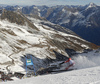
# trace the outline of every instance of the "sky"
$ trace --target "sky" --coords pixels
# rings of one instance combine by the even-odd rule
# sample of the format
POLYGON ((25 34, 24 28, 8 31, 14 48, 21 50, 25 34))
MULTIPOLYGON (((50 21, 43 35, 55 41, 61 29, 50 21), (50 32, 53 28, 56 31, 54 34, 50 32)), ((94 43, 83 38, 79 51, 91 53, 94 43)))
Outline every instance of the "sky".
POLYGON ((0 0, 0 4, 14 5, 45 5, 49 6, 60 5, 85 5, 90 3, 91 2, 96 3, 94 4, 100 5, 100 0, 0 0))

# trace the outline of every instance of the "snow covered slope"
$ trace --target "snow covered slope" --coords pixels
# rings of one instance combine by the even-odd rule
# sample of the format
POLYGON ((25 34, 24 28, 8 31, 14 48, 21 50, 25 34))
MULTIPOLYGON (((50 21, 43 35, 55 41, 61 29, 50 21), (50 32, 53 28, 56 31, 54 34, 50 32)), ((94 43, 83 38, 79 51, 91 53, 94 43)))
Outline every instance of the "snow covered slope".
POLYGON ((100 32, 100 23, 99 25, 100 19, 99 20, 100 16, 100 6, 97 5, 93 3, 89 3, 89 4, 83 6, 81 5, 59 5, 50 7, 46 6, 34 6, 36 5, 22 7, 18 6, 9 6, 3 7, 1 6, 0 8, 3 9, 9 10, 12 11, 18 11, 23 12, 21 13, 28 15, 26 14, 35 15, 36 17, 39 16, 43 17, 45 18, 51 22, 62 26, 70 29, 80 36, 84 39, 88 41, 97 44, 95 45, 100 45, 100 38, 99 40, 100 32))
POLYGON ((62 26, 70 29, 83 38, 89 41, 98 45, 100 45, 100 39, 99 41, 100 31, 100 23, 99 25, 100 19, 99 20, 100 16, 100 6, 97 6, 97 5, 93 3, 90 3, 84 6, 79 5, 75 6, 71 5, 59 5, 50 7, 44 6, 35 6, 35 5, 23 7, 21 8, 20 9, 15 6, 11 6, 5 7, 7 10, 16 11, 20 11, 24 14, 36 14, 34 15, 44 17, 51 22, 62 26))
POLYGON ((100 45, 100 38, 99 40, 100 32, 100 23, 99 25, 100 19, 99 20, 100 16, 100 6, 95 5, 97 4, 91 3, 90 4, 83 6, 66 6, 68 5, 64 6, 57 6, 46 8, 48 7, 44 8, 45 9, 40 11, 42 12, 40 12, 42 17, 44 17, 48 20, 53 23, 58 24, 62 26, 70 29, 80 36, 84 39, 90 42, 94 43, 98 45, 100 45))
POLYGON ((47 67, 47 66, 51 60, 49 59, 55 59, 56 61, 57 57, 55 56, 59 56, 61 59, 58 60, 64 60, 66 59, 62 57, 64 56, 67 57, 69 56, 67 53, 66 49, 71 49, 75 51, 79 51, 81 52, 85 49, 94 49, 99 47, 87 41, 82 39, 76 35, 76 34, 71 31, 64 28, 62 29, 64 30, 60 31, 60 26, 56 25, 44 20, 39 20, 31 17, 27 17, 22 14, 14 12, 3 10, 2 15, 1 13, 0 26, 0 59, 6 59, 1 61, 0 62, 0 70, 3 71, 16 71, 21 72, 25 71, 25 62, 24 55, 29 54, 33 55, 33 59, 36 69, 37 70, 42 67, 47 67))
POLYGON ((10 81, 6 82, 0 84, 100 84, 100 66, 98 67, 96 67, 84 69, 71 71, 61 73, 57 74, 53 74, 40 76, 30 78, 19 80, 14 81, 10 82, 8 82, 10 81))
POLYGON ((21 80, 15 79, 15 81, 10 81, 12 82, 6 81, 8 82, 3 82, 0 84, 18 84, 16 83, 23 84, 45 84, 49 83, 47 84, 100 84, 100 60, 99 62, 100 58, 100 49, 92 51, 91 51, 87 53, 80 54, 80 56, 78 53, 77 57, 74 57, 74 59, 76 63, 75 66, 79 69, 71 71, 67 71, 59 73, 52 72, 54 73, 51 74, 43 75, 30 78, 25 78, 21 80), (78 67, 77 65, 78 63, 78 67))

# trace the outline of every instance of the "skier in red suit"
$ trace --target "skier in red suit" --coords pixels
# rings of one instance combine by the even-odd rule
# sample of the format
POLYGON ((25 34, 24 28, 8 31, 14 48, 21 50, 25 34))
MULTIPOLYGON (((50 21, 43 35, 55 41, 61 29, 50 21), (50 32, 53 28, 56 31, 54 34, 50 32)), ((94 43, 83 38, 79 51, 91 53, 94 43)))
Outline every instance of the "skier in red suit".
POLYGON ((70 57, 68 60, 63 63, 68 63, 69 64, 67 68, 64 68, 67 70, 71 67, 75 65, 75 63, 70 57))
POLYGON ((61 65, 67 63, 68 66, 65 68, 67 70, 71 67, 75 65, 75 62, 70 58, 68 58, 68 60, 61 63, 59 64, 61 65))

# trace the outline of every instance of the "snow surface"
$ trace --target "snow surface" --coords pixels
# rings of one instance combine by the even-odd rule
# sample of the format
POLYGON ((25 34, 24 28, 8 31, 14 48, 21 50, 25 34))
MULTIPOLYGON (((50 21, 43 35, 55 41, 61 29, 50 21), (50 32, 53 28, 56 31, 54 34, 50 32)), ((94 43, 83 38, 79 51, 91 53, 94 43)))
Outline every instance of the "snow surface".
POLYGON ((19 80, 8 82, 3 82, 0 84, 100 84, 100 66, 98 67, 89 68, 85 69, 77 70, 69 71, 57 74, 51 73, 53 74, 38 76, 30 78, 24 78, 26 79, 19 80))
MULTIPOLYGON (((19 80, 16 78, 14 77, 13 79, 16 81, 10 81, 0 83, 3 84, 18 84, 16 83, 21 84, 100 84, 100 51, 98 50, 93 50, 95 51, 91 51, 87 53, 79 54, 75 55, 73 58, 75 62, 75 64, 74 68, 78 68, 76 70, 61 72, 60 73, 52 72, 51 74, 39 75, 34 77, 28 78, 24 77, 23 79, 19 80)), ((13 68, 12 66, 12 68, 16 70, 16 68, 13 68)), ((16 66, 18 68, 16 64, 14 67, 16 66)))
POLYGON ((3 58, 1 59, 0 60, 0 62, 1 64, 6 62, 11 61, 11 59, 5 55, 1 53, 0 54, 0 58, 3 58))

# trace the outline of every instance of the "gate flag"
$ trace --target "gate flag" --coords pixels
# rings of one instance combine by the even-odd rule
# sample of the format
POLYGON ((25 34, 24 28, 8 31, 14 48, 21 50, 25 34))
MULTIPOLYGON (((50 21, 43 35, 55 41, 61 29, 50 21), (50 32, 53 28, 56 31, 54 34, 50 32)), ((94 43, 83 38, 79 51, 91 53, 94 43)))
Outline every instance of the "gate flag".
POLYGON ((33 63, 32 56, 30 55, 26 56, 25 55, 26 61, 26 74, 27 72, 27 66, 28 66, 32 65, 34 70, 35 76, 36 74, 35 68, 33 63), (28 57, 28 58, 27 59, 27 57, 28 57))
POLYGON ((26 62, 27 67, 29 65, 33 65, 33 63, 31 59, 27 59, 26 62))

